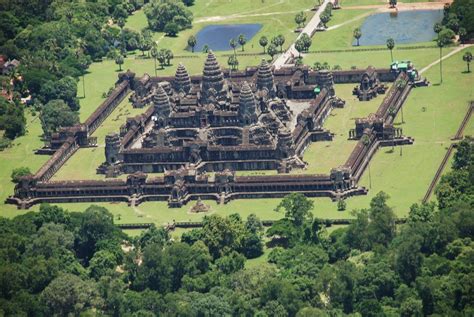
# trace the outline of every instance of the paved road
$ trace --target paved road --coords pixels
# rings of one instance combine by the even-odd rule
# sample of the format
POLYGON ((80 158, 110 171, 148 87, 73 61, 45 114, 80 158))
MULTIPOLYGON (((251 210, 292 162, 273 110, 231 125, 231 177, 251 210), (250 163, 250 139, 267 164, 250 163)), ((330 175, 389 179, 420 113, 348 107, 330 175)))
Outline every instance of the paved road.
MULTIPOLYGON (((316 29, 320 22, 320 16, 324 10, 324 9, 329 2, 334 3, 335 0, 325 0, 318 9, 310 21, 309 21, 300 34, 297 39, 300 38, 303 33, 305 33, 311 37, 315 33, 316 29)), ((298 56, 298 52, 295 47, 294 42, 289 48, 289 49, 279 56, 273 63, 276 69, 278 69, 284 66, 286 61, 292 56, 298 56)))

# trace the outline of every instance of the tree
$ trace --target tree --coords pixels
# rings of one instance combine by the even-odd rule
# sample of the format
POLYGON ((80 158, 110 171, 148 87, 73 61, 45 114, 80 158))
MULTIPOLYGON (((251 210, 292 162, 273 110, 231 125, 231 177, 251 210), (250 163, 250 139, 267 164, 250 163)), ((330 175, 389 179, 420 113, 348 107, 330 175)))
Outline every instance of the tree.
POLYGON ((202 52, 204 53, 208 53, 209 49, 209 47, 206 43, 202 48, 202 52))
POLYGON ((292 221, 295 226, 298 227, 302 226, 303 222, 307 220, 312 220, 312 215, 311 210, 313 209, 314 203, 302 194, 300 193, 293 193, 284 197, 280 204, 276 207, 276 211, 280 211, 281 209, 285 209, 285 217, 292 221))
POLYGON ((441 23, 438 22, 434 24, 433 28, 434 32, 438 35, 438 40, 439 38, 439 33, 442 31, 443 27, 441 23))
POLYGON ((50 315, 57 314, 62 316, 66 316, 70 314, 77 315, 86 310, 94 306, 96 303, 97 292, 93 284, 82 280, 77 276, 70 274, 63 274, 52 281, 44 290, 41 295, 41 297, 50 311, 50 315))
POLYGON ((124 59, 122 55, 121 54, 117 54, 117 56, 115 58, 115 62, 119 67, 119 71, 123 70, 122 69, 122 64, 124 64, 124 59))
POLYGON ((117 24, 122 31, 125 25, 125 19, 121 18, 119 18, 117 22, 117 24))
POLYGON ((357 41, 357 46, 361 46, 360 45, 359 41, 362 35, 361 29, 360 28, 356 28, 353 32, 353 36, 357 41))
POLYGON ((303 33, 300 38, 301 42, 302 40, 304 51, 306 52, 308 51, 312 44, 312 40, 310 36, 305 33, 303 33))
MULTIPOLYGON (((193 16, 191 11, 180 1, 166 0, 160 1, 152 1, 144 6, 144 11, 147 18, 150 29, 154 31, 165 31, 165 26, 170 23, 176 24, 177 28, 177 32, 184 29, 191 28, 193 16)), ((173 26, 173 31, 176 30, 175 26, 173 26)))
POLYGON ((393 38, 389 38, 386 43, 387 47, 390 51, 391 56, 391 60, 393 63, 393 52, 392 52, 395 46, 395 42, 394 42, 393 38))
POLYGON ((237 44, 237 43, 235 39, 231 39, 229 42, 229 46, 233 49, 234 53, 235 56, 236 53, 236 49, 235 51, 237 44))
POLYGON ((463 61, 465 61, 467 65, 467 71, 469 74, 470 70, 470 64, 473 58, 473 56, 471 52, 468 51, 464 53, 463 57, 463 61))
POLYGON ((156 44, 151 48, 150 53, 151 55, 154 60, 154 66, 155 78, 157 75, 157 68, 156 63, 159 52, 156 44))
POLYGON ((171 61, 174 57, 174 56, 173 52, 169 49, 165 49, 164 54, 166 60, 166 64, 169 66, 171 66, 171 61))
POLYGON ((179 25, 174 22, 170 22, 166 24, 163 30, 167 36, 174 37, 176 36, 179 31, 179 25))
POLYGON ((268 44, 268 40, 266 36, 262 36, 259 40, 260 47, 261 45, 263 49, 263 53, 265 54, 265 48, 268 44))
POLYGON ((112 252, 105 250, 101 250, 96 252, 92 258, 90 262, 89 268, 91 277, 98 280, 102 277, 112 274, 115 270, 118 264, 117 258, 115 256, 112 252))
POLYGON ((454 155, 454 158, 452 166, 454 170, 469 170, 474 163, 474 148, 473 139, 468 137, 457 144, 456 151, 454 155))
POLYGON ((193 35, 191 35, 188 39, 187 43, 189 47, 191 47, 193 53, 194 53, 194 49, 197 43, 197 40, 195 36, 193 35))
MULTIPOLYGON (((0 130, 5 130, 5 137, 11 140, 18 136, 25 134, 26 119, 25 119, 23 106, 19 106, 12 102, 10 102, 6 99, 0 96, 0 130)), ((0 140, 2 139, 0 136, 0 140)))
POLYGON ((280 47, 280 53, 284 52, 283 51, 283 46, 285 42, 285 37, 281 34, 280 34, 273 38, 272 38, 271 42, 274 46, 279 47, 280 47))
POLYGON ((304 44, 303 40, 299 39, 295 42, 295 48, 298 52, 299 53, 299 57, 301 57, 301 52, 305 51, 305 42, 304 44))
POLYGON ((160 65, 163 70, 166 63, 166 49, 161 49, 158 53, 157 58, 160 65))
POLYGON ((51 100, 44 106, 41 112, 40 117, 42 127, 43 131, 46 136, 50 136, 53 132, 57 131, 61 127, 68 127, 73 125, 79 123, 79 118, 77 113, 72 111, 62 100, 51 100))
POLYGON ((16 184, 19 183, 20 179, 25 176, 28 176, 33 175, 28 167, 20 167, 12 170, 11 177, 11 181, 16 184))
POLYGON ((295 17, 295 22, 297 23, 298 27, 301 27, 302 24, 304 26, 305 23, 307 18, 304 12, 302 11, 298 13, 297 13, 295 17))
POLYGON ((437 46, 439 47, 440 51, 439 63, 440 65, 440 83, 444 82, 443 81, 442 70, 442 49, 445 45, 446 44, 444 40, 438 35, 437 46))
POLYGON ((238 68, 239 62, 236 56, 237 55, 231 55, 230 57, 229 55, 228 61, 229 62, 227 62, 229 66, 230 66, 232 70, 236 70, 238 68))
POLYGON ((397 5, 397 0, 389 0, 390 7, 393 8, 397 5))
POLYGON ((271 56, 272 60, 274 56, 278 53, 277 48, 274 44, 270 44, 267 50, 267 53, 271 56))
POLYGON ((330 15, 326 13, 324 13, 320 15, 320 19, 322 24, 323 24, 324 28, 327 28, 327 24, 330 20, 330 15))
POLYGON ((339 199, 338 202, 337 207, 338 211, 344 211, 346 209, 346 205, 347 205, 344 199, 339 199))
POLYGON ((247 41, 244 35, 245 34, 240 34, 238 38, 238 42, 241 46, 242 47, 242 51, 244 51, 244 45, 245 45, 247 41))

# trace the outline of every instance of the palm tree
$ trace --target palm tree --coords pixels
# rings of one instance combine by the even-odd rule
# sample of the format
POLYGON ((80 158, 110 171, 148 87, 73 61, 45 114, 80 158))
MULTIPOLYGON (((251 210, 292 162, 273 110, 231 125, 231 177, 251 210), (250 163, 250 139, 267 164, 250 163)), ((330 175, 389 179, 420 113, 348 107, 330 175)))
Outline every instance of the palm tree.
POLYGON ((262 36, 259 40, 260 47, 261 45, 263 48, 263 52, 265 55, 265 48, 268 44, 268 40, 266 36, 262 36))
POLYGON ((359 39, 361 38, 362 34, 362 33, 360 28, 356 28, 353 33, 354 38, 357 40, 357 46, 360 46, 359 39))
POLYGON ((118 54, 115 58, 115 62, 118 66, 119 64, 119 71, 123 70, 122 69, 121 65, 124 63, 124 59, 122 55, 120 54, 118 54))
POLYGON ((156 43, 155 42, 152 48, 151 47, 150 53, 154 60, 154 66, 155 78, 157 75, 157 68, 156 64, 158 55, 158 48, 156 43))
POLYGON ((235 49, 237 45, 237 44, 235 40, 236 39, 231 39, 229 43, 230 47, 233 49, 234 53, 235 56, 236 53, 235 49))
POLYGON ((244 51, 244 45, 245 45, 247 40, 246 39, 244 35, 242 34, 240 34, 238 38, 238 42, 241 46, 242 47, 242 51, 244 51))
POLYGON ((438 38, 437 43, 438 48, 439 46, 440 52, 440 83, 444 82, 443 81, 442 72, 442 49, 445 45, 445 43, 443 39, 442 38, 438 38))
POLYGON ((439 38, 439 33, 441 32, 442 28, 442 24, 438 22, 439 23, 435 23, 433 27, 434 32, 438 35, 438 40, 439 38))
POLYGON ((390 51, 391 56, 391 60, 393 63, 393 55, 392 51, 395 46, 395 42, 394 42, 393 38, 389 38, 388 40, 387 38, 387 47, 390 51))
POLYGON ((473 57, 472 53, 470 52, 465 52, 465 54, 463 56, 463 62, 464 60, 467 64, 467 71, 469 74, 470 70, 470 62, 472 61, 473 57))
POLYGON ((188 41, 187 42, 189 47, 191 47, 192 51, 192 53, 194 53, 194 49, 197 43, 197 40, 195 36, 193 35, 191 35, 188 39, 188 41))

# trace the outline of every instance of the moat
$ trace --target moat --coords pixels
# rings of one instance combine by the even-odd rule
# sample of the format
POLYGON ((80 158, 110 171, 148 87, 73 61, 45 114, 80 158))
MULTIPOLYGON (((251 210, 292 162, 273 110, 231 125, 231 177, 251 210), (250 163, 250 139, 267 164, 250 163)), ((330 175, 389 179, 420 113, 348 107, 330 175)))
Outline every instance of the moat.
POLYGON ((230 50, 229 41, 233 39, 237 40, 240 34, 243 34, 248 42, 252 38, 256 35, 263 26, 260 24, 228 24, 224 25, 210 25, 205 27, 196 34, 197 44, 195 48, 195 52, 201 52, 204 46, 207 45, 211 49, 215 51, 221 51, 230 50))
MULTIPOLYGON (((385 45, 388 38, 393 38, 397 44, 405 44, 432 41, 436 35, 432 28, 434 24, 441 21, 443 17, 443 10, 419 10, 415 11, 402 11, 395 15, 392 13, 380 13, 372 15, 366 18, 361 28, 362 36, 360 39, 360 46, 379 45, 385 45)), ((354 40, 352 45, 356 45, 357 41, 354 40)))

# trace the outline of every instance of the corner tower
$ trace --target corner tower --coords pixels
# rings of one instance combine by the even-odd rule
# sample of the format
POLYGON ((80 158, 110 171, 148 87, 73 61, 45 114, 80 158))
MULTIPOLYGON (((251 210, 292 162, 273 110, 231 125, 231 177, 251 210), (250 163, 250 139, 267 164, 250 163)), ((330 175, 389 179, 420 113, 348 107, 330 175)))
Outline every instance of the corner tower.
POLYGON ((186 94, 190 92, 191 86, 191 82, 190 77, 184 65, 180 63, 176 71, 175 75, 175 79, 173 84, 173 88, 178 92, 182 91, 186 94))
POLYGON ((272 71, 270 66, 265 59, 261 59, 263 60, 258 68, 257 75, 257 80, 256 82, 258 91, 259 90, 263 90, 265 89, 269 91, 267 92, 273 92, 274 90, 274 80, 272 71))

